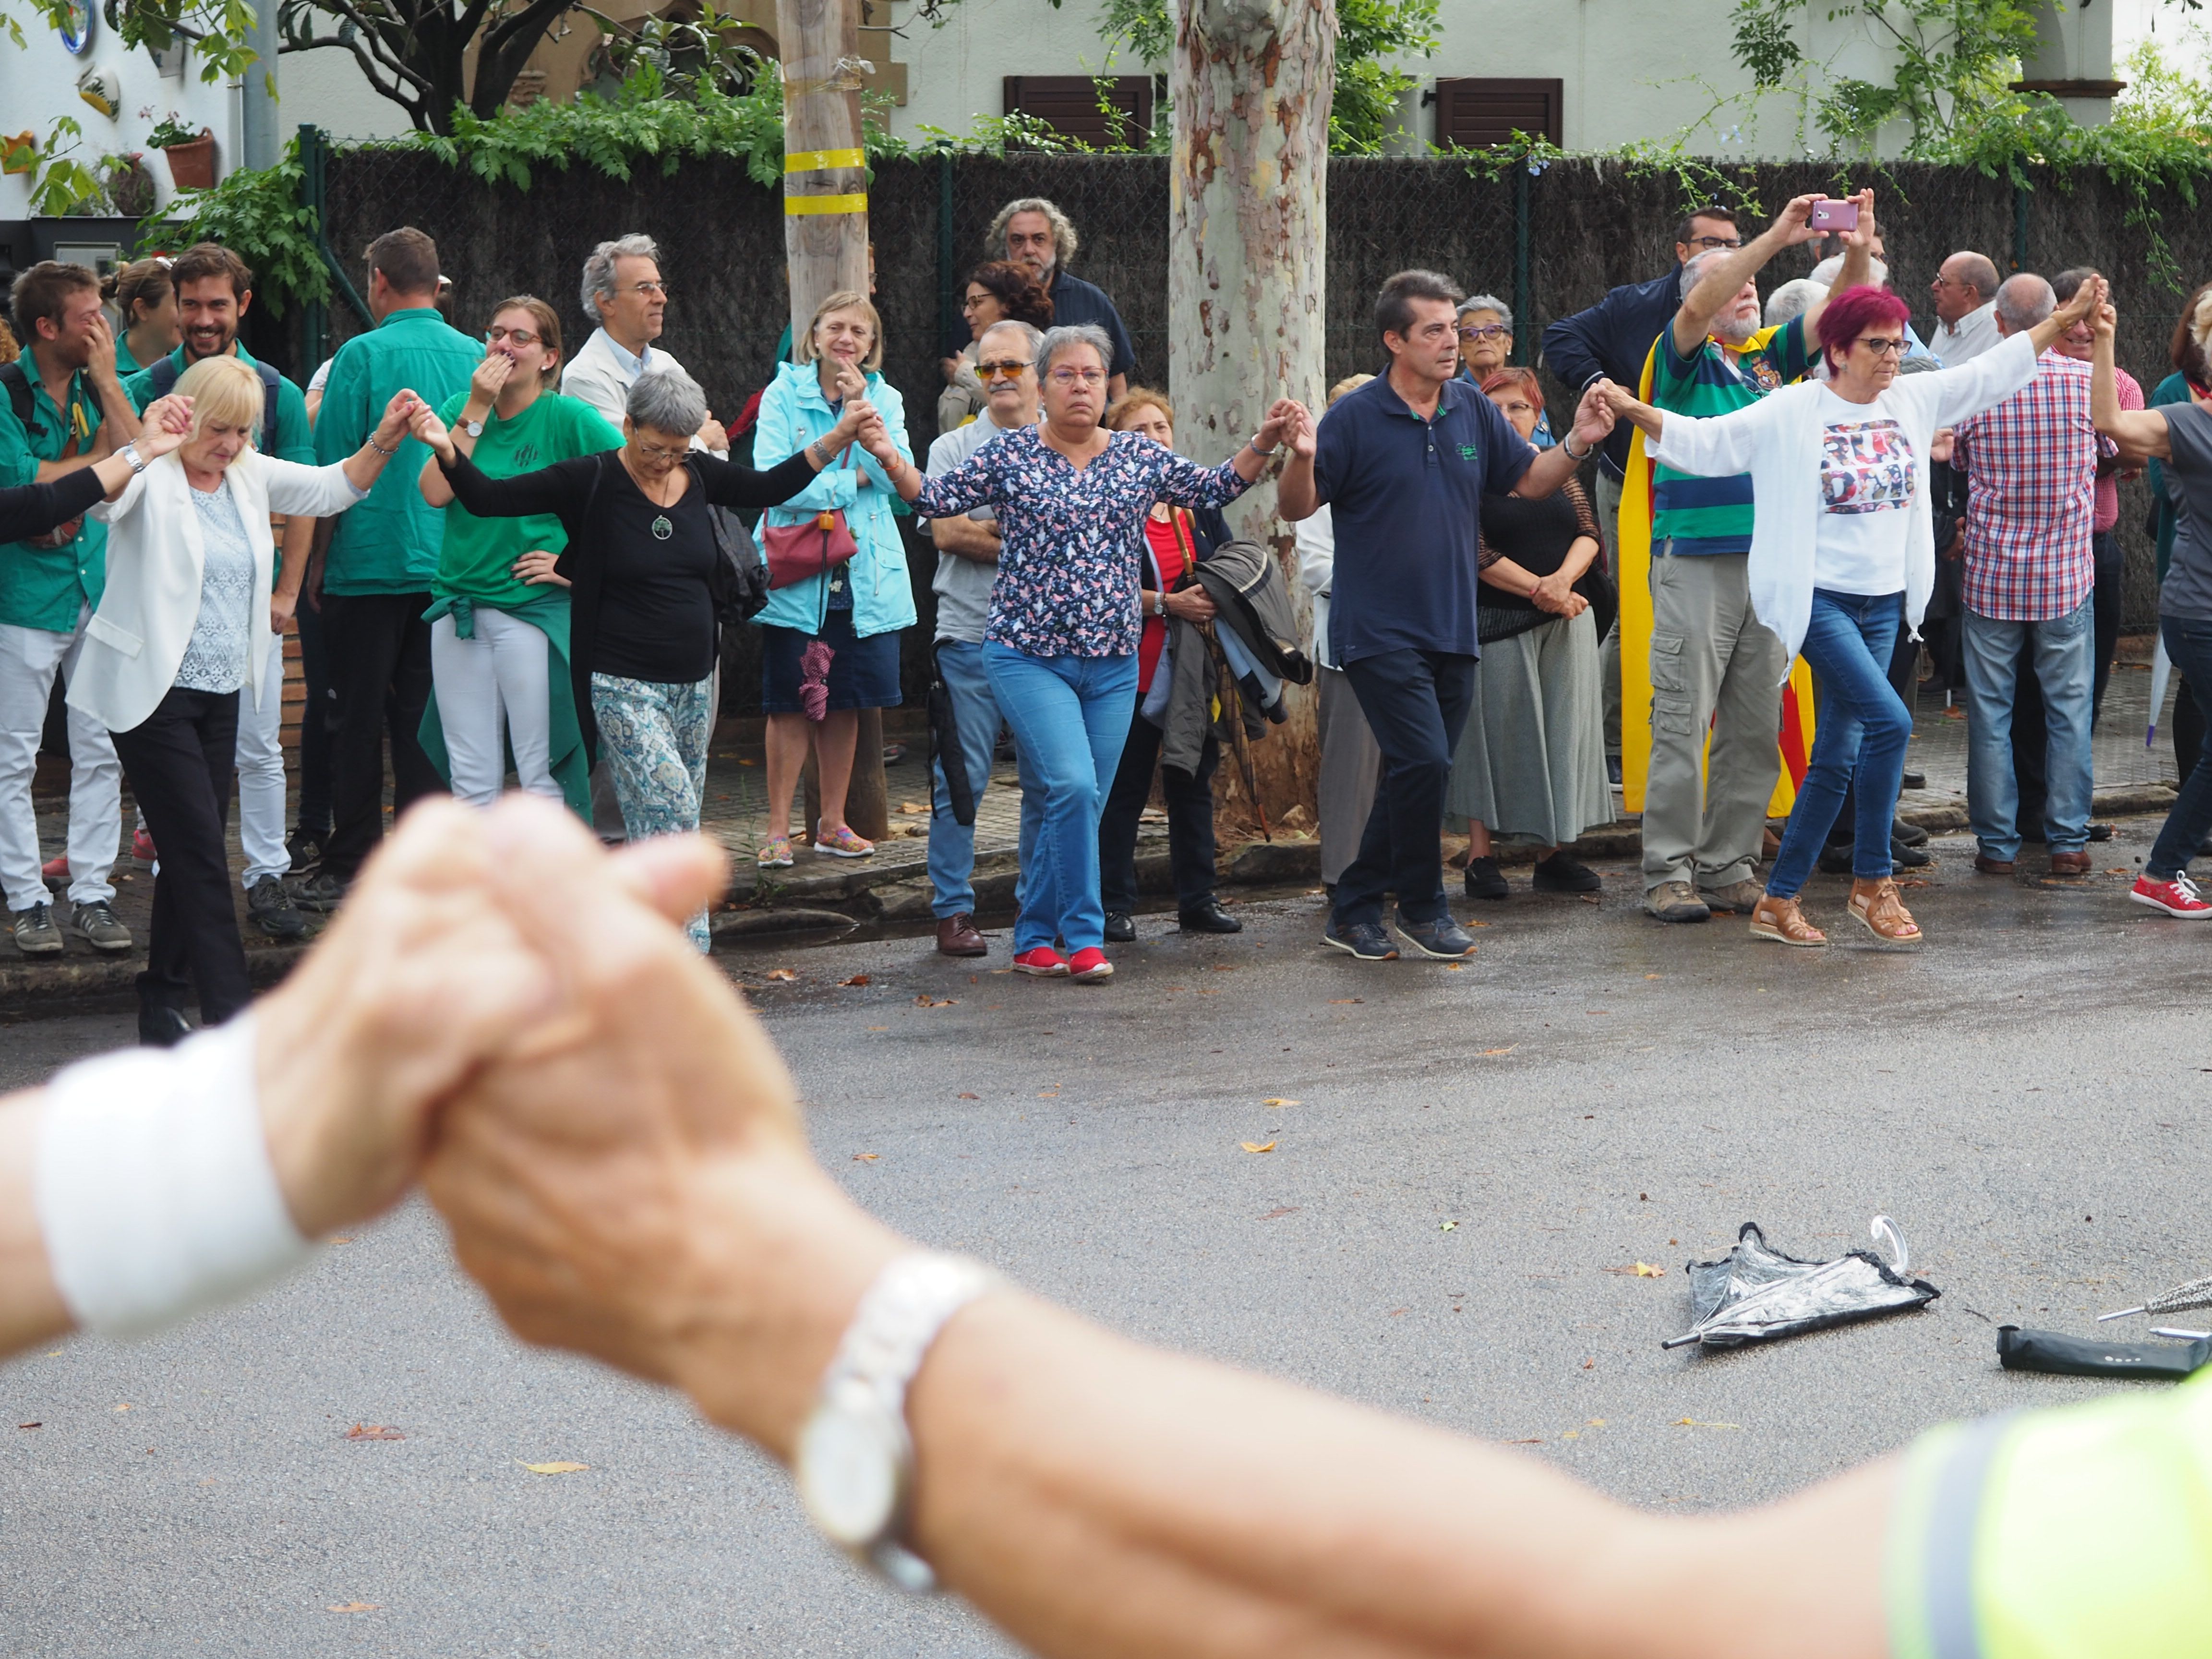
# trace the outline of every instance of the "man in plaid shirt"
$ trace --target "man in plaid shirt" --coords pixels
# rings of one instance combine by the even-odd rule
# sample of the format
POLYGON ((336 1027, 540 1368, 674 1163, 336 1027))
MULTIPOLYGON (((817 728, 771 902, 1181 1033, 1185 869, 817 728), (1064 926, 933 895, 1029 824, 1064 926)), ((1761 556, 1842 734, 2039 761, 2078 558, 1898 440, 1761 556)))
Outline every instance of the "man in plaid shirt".
MULTIPOLYGON (((2052 874, 2086 874, 2093 777, 2091 749, 2094 494, 2099 458, 2116 452, 2091 424, 2089 366, 2051 349, 2042 354, 2035 380, 2008 400, 1960 425, 1954 462, 1965 465, 1970 485, 1965 546, 1963 641, 1969 722, 1968 817, 1978 842, 1976 869, 1990 874, 2011 874, 2020 849, 2018 781, 2012 758, 2011 734, 2016 679, 2024 651, 2031 658, 2045 707, 2046 732, 2045 832, 2052 874)), ((2034 327, 2056 308, 2054 292, 2045 278, 2023 272, 2002 283, 1996 299, 1997 327, 2005 336, 2034 327)))

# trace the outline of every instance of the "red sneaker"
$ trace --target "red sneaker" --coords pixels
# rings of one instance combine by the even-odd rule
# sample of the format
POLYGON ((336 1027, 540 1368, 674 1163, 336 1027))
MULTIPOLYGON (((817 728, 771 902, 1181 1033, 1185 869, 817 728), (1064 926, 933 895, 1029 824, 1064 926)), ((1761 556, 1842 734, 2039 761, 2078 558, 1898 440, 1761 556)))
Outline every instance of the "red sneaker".
POLYGON ((133 860, 139 869, 150 870, 158 860, 158 854, 149 831, 141 827, 134 832, 131 851, 133 860))
POLYGON ((1012 963, 1013 970, 1022 974, 1042 976, 1066 976, 1070 971, 1069 961, 1049 945, 1041 945, 1015 956, 1012 963))
POLYGON ((66 887, 71 878, 68 857, 64 854, 46 862, 41 868, 42 881, 49 887, 58 889, 66 887))
POLYGON ((1086 947, 1076 951, 1068 962, 1067 970, 1071 977, 1077 981, 1103 981, 1110 977, 1114 970, 1111 963, 1100 947, 1086 947))
POLYGON ((2212 903, 2206 902, 2185 872, 2166 881, 2157 880, 2146 874, 2138 878, 2129 896, 2136 902, 2179 919, 2200 920, 2212 915, 2212 903))

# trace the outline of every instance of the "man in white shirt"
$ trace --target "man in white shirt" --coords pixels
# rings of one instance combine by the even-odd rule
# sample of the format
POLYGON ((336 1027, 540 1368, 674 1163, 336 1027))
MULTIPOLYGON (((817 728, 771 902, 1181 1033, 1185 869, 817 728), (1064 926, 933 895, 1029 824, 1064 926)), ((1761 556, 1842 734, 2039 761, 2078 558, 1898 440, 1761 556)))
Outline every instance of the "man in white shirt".
MULTIPOLYGON (((592 404, 619 428, 630 386, 647 370, 684 368, 673 356, 652 343, 663 331, 668 294, 660 273, 658 245, 649 235, 634 234, 599 244, 584 265, 580 298, 582 309, 599 325, 562 373, 561 392, 592 404)), ((710 416, 693 438, 693 446, 726 459, 729 445, 725 428, 710 416)))
POLYGON ((1996 297, 2000 280, 1995 264, 1983 254, 1964 250, 1948 257, 1930 286, 1939 324, 1929 346, 1946 368, 1957 367, 1995 346, 2001 337, 1996 314, 1996 297))
MULTIPOLYGON (((983 638, 1002 541, 994 511, 986 507, 959 517, 928 520, 927 528, 939 555, 932 588, 938 597, 934 657, 937 676, 947 692, 957 731, 957 753, 942 752, 933 789, 927 856, 939 952, 954 957, 982 956, 989 948, 973 922, 974 829, 954 817, 945 767, 963 766, 971 798, 978 801, 988 786, 1001 716, 983 668, 983 638)), ((937 477, 957 469, 1003 432, 1036 423, 1040 393, 1036 365, 1041 332, 1028 323, 1006 320, 986 330, 979 340, 976 368, 988 402, 980 416, 935 439, 927 455, 927 477, 937 477)), ((1024 782, 1019 866, 1030 870, 1039 796, 1024 782)))

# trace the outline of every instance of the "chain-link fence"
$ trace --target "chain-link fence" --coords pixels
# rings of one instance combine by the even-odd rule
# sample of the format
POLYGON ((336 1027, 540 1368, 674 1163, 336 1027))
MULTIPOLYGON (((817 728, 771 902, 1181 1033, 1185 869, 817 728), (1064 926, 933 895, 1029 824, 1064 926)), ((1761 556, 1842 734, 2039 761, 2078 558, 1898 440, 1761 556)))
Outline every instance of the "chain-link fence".
MULTIPOLYGON (((755 185, 735 161, 687 161, 671 176, 648 161, 625 183, 587 167, 540 171, 529 191, 487 185, 417 150, 367 149, 331 154, 324 182, 328 240, 358 284, 364 246, 384 229, 411 223, 434 237, 454 287, 456 325, 478 330, 499 298, 534 292, 555 305, 572 349, 589 333, 576 289, 584 258, 599 240, 640 230, 660 240, 672 291, 663 345, 685 362, 726 421, 769 380, 787 307, 780 192, 755 185)), ((1589 160, 1488 178, 1453 160, 1346 160, 1330 163, 1326 381, 1380 364, 1370 319, 1375 288, 1393 270, 1426 265, 1522 309, 1522 344, 1532 350, 1544 325, 1668 267, 1686 186, 1674 176, 1589 160)), ((870 221, 890 380, 904 392, 916 455, 933 437, 940 358, 963 335, 955 299, 1000 204, 1020 195, 1045 195, 1066 210, 1083 241, 1073 269, 1113 296, 1133 338, 1139 380, 1167 385, 1169 162, 1159 156, 922 156, 879 166, 871 185, 870 221)), ((1969 170, 1898 164, 1874 172, 1893 286, 1912 304, 1923 337, 1935 326, 1928 284, 1943 257, 1963 247, 1986 252, 2002 270, 2093 264, 2114 278, 2123 305, 2122 358, 2149 387, 2167 373, 2167 345, 2180 295, 2151 280, 2152 228, 2162 230, 2172 264, 2189 281, 2212 269, 2212 228, 2178 202, 2154 201, 2144 223, 2118 183, 2094 174, 2071 183, 2039 175, 2029 192, 1969 170)), ((1729 169, 1730 186, 1759 206, 1745 222, 1753 229, 1792 194, 1846 185, 1831 163, 1729 169)), ((2148 623, 2154 597, 2141 485, 2126 486, 2120 527, 2130 554, 2130 622, 2148 623)), ((1807 273, 1809 254, 1793 251, 1761 274, 1762 289, 1807 273)), ((366 325, 342 298, 329 306, 331 346, 366 325)), ((303 374, 321 357, 306 341, 267 342, 303 374)), ((928 550, 915 547, 918 603, 928 620, 928 550)), ((908 675, 919 690, 927 629, 919 627, 908 675)), ((1556 423, 1570 407, 1566 389, 1550 382, 1556 423)), ((733 690, 732 708, 751 707, 757 687, 733 690)))

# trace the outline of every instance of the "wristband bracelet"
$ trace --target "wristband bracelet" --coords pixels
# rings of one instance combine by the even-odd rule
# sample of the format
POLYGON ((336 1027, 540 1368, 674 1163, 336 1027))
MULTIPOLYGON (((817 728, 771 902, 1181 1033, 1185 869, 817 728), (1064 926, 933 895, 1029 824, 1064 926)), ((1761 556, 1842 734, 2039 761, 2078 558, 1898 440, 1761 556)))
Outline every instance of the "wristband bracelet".
POLYGON ((169 1050, 128 1050, 70 1066, 47 1085, 33 1171, 33 1198, 53 1282, 79 1327, 109 1336, 144 1335, 279 1278, 312 1253, 290 1217, 270 1158, 257 1099, 255 1024, 250 1014, 169 1050))
POLYGON ((387 450, 379 444, 373 434, 365 437, 364 441, 367 446, 388 459, 398 453, 396 449, 387 450))
POLYGON ((1579 462, 1588 459, 1595 453, 1596 446, 1593 445, 1578 454, 1572 447, 1572 435, 1571 431, 1561 441, 1561 447, 1571 460, 1579 462))

